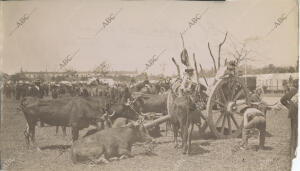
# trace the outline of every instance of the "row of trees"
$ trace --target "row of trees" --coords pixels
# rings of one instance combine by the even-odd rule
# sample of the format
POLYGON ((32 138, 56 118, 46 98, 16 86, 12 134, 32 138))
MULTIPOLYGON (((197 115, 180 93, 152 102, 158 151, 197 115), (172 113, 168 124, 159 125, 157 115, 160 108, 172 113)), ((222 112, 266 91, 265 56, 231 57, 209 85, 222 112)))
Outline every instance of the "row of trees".
MULTIPOLYGON (((247 74, 264 74, 281 73, 293 73, 298 72, 298 68, 297 67, 289 66, 276 66, 272 64, 270 64, 260 68, 255 68, 250 65, 248 65, 246 66, 246 70, 247 74)), ((208 69, 201 71, 201 74, 203 74, 207 77, 214 77, 215 75, 215 69, 213 68, 209 69, 208 69)), ((245 65, 241 65, 239 66, 238 66, 237 70, 245 74, 245 65)))

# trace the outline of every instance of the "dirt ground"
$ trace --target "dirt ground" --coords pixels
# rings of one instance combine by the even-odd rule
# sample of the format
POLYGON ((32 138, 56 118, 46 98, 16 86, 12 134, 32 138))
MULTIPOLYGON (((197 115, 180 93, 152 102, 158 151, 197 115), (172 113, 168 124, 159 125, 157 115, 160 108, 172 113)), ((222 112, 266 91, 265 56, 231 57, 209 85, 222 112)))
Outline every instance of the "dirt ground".
MULTIPOLYGON (((251 149, 245 151, 241 150, 237 150, 236 146, 242 140, 238 138, 234 139, 219 140, 214 138, 207 128, 205 135, 199 136, 197 129, 195 130, 192 143, 192 153, 190 156, 182 155, 180 149, 175 149, 172 140, 172 132, 168 132, 168 136, 165 136, 165 132, 162 132, 162 137, 156 139, 157 145, 152 155, 145 155, 145 149, 141 146, 134 146, 132 151, 134 156, 133 158, 110 162, 109 164, 94 165, 82 164, 75 165, 70 161, 69 148, 71 144, 71 130, 67 129, 68 136, 64 138, 60 129, 59 135, 55 135, 55 127, 37 127, 36 132, 36 136, 37 142, 42 151, 40 152, 33 148, 27 150, 23 133, 26 126, 25 119, 22 112, 17 111, 18 101, 10 99, 4 99, 3 103, 1 126, 1 157, 2 169, 7 170, 68 170, 76 170, 80 171, 85 170, 144 170, 162 170, 179 171, 183 170, 212 171, 236 170, 239 171, 243 170, 258 171, 262 170, 279 171, 285 171, 290 170, 289 144, 290 132, 290 120, 288 119, 286 110, 282 110, 278 112, 269 112, 267 116, 267 127, 266 150, 256 150, 256 146, 259 141, 255 138, 251 138, 249 142, 251 149)), ((271 103, 279 99, 278 97, 267 97, 264 99, 271 103)), ((86 130, 80 132, 82 136, 86 130)), ((160 126, 164 130, 164 124, 160 126)))

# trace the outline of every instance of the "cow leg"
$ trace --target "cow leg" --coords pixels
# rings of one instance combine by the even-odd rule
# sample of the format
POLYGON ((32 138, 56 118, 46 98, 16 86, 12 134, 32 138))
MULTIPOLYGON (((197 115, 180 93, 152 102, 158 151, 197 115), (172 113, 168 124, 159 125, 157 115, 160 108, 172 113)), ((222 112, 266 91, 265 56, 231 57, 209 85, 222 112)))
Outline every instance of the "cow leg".
POLYGON ((125 159, 131 157, 132 157, 131 152, 131 148, 129 144, 123 144, 123 145, 119 147, 120 160, 121 159, 125 159))
POLYGON ((32 142, 33 146, 37 148, 37 151, 41 152, 39 151, 41 151, 37 144, 35 140, 35 124, 31 125, 29 125, 29 135, 32 142))
POLYGON ((64 137, 66 137, 66 127, 64 126, 60 127, 62 128, 63 136, 64 137))
POLYGON ((167 137, 168 129, 168 128, 172 129, 171 126, 172 126, 170 121, 168 121, 170 120, 166 121, 166 125, 165 132, 166 130, 165 134, 167 137))
POLYGON ((119 160, 128 158, 132 157, 131 152, 129 150, 125 149, 120 149, 120 158, 118 159, 121 159, 119 160))
POLYGON ((187 143, 188 137, 188 125, 183 125, 182 128, 183 128, 181 132, 182 136, 182 142, 183 154, 187 154, 186 153, 188 149, 187 143))
POLYGON ((177 124, 173 124, 172 127, 173 127, 174 139, 175 144, 174 148, 177 148, 178 147, 178 143, 177 139, 178 135, 178 125, 177 124))
POLYGON ((188 154, 190 154, 191 150, 191 145, 192 135, 194 124, 192 123, 190 124, 191 128, 189 129, 188 136, 188 154))
POLYGON ((168 120, 165 124, 165 136, 167 136, 167 132, 168 128, 167 130, 168 124, 168 120))
POLYGON ((97 164, 104 163, 106 164, 110 162, 106 159, 104 154, 102 154, 99 158, 93 161, 93 163, 97 164))
POLYGON ((74 143, 76 140, 78 140, 79 134, 79 129, 75 127, 72 127, 72 139, 74 143))
POLYGON ((44 127, 44 122, 40 121, 40 127, 44 127))
POLYGON ((186 147, 184 146, 185 144, 184 135, 185 131, 185 127, 182 123, 180 127, 180 132, 179 133, 181 137, 182 142, 181 147, 182 148, 186 147))
POLYGON ((57 135, 59 130, 59 126, 56 126, 56 131, 55 135, 57 135))
POLYGON ((28 123, 24 132, 25 140, 27 147, 28 149, 30 145, 30 141, 29 137, 30 139, 29 130, 29 126, 28 123))

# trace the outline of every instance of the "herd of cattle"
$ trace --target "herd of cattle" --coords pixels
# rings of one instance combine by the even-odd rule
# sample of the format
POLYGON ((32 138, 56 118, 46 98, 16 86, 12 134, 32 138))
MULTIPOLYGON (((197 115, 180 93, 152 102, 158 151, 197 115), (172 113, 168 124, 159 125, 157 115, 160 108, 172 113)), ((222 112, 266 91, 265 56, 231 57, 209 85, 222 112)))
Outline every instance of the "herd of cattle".
POLYGON ((150 94, 158 94, 163 92, 170 88, 170 79, 162 79, 154 83, 151 83, 147 80, 143 82, 135 83, 117 83, 112 86, 106 83, 102 82, 97 79, 93 83, 81 82, 69 82, 63 81, 59 83, 49 82, 39 83, 35 82, 23 81, 13 82, 9 81, 5 82, 1 88, 4 94, 8 98, 15 98, 19 100, 27 96, 38 97, 42 98, 50 95, 54 98, 56 98, 59 96, 103 96, 110 97, 117 100, 120 96, 119 92, 126 87, 142 92, 150 94))
POLYGON ((121 157, 119 158, 129 157, 132 145, 136 142, 149 142, 155 137, 160 136, 160 127, 156 125, 149 127, 144 126, 144 120, 152 120, 158 117, 157 113, 164 115, 168 115, 167 106, 167 101, 168 95, 167 91, 170 87, 170 81, 165 80, 155 83, 151 83, 147 80, 134 85, 120 84, 112 86, 106 84, 86 85, 61 85, 55 87, 51 85, 41 84, 16 84, 14 90, 12 90, 12 84, 6 84, 3 88, 3 92, 9 99, 13 94, 20 102, 18 109, 23 112, 27 123, 27 127, 24 132, 26 142, 28 146, 31 144, 37 146, 35 139, 35 128, 38 122, 58 127, 62 127, 65 135, 65 127, 71 127, 72 137, 73 143, 71 151, 71 157, 74 163, 88 161, 101 162, 105 162, 112 157, 121 157), (90 130, 81 138, 79 138, 79 131, 90 126, 96 127, 90 130), (52 95, 59 92, 56 97, 52 95))
POLYGON ((199 96, 204 97, 205 93, 206 87, 199 88, 195 87, 190 99, 184 96, 178 97, 173 87, 178 83, 170 80, 162 80, 153 84, 146 80, 136 84, 116 84, 112 86, 98 82, 95 84, 66 84, 56 85, 35 83, 35 84, 4 84, 3 92, 9 99, 13 94, 20 103, 19 110, 23 112, 27 123, 27 127, 24 132, 26 143, 28 146, 32 145, 38 147, 35 138, 35 129, 38 122, 52 126, 56 126, 56 134, 60 126, 66 136, 66 126, 71 128, 73 144, 71 150, 71 158, 74 163, 80 163, 91 162, 98 163, 102 162, 107 163, 110 159, 115 157, 120 158, 130 157, 132 145, 136 142, 152 142, 154 138, 161 136, 159 121, 166 121, 166 134, 167 132, 167 126, 171 125, 174 137, 175 147, 178 147, 177 137, 180 135, 182 140, 181 146, 184 154, 191 152, 191 143, 193 128, 196 124, 201 132, 201 109, 190 104, 195 104, 204 103, 199 96), (95 129, 90 129, 83 137, 79 138, 79 131, 91 126, 95 129), (194 100, 195 103, 191 103, 192 98, 200 100, 199 102, 194 100))

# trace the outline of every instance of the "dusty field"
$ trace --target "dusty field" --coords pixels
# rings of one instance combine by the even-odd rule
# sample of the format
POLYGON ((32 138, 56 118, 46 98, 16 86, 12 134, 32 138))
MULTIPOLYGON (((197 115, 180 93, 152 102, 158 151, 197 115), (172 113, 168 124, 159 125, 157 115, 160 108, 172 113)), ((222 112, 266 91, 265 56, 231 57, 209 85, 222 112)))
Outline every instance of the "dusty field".
MULTIPOLYGON (((257 139, 251 138, 249 142, 251 146, 251 150, 243 151, 240 150, 236 151, 235 146, 242 140, 240 139, 215 140, 208 130, 204 136, 199 136, 196 128, 192 144, 192 155, 188 156, 181 154, 181 150, 173 148, 171 133, 170 131, 166 137, 164 132, 162 133, 163 137, 158 138, 156 147, 153 155, 145 155, 143 147, 138 146, 134 146, 133 151, 134 157, 101 165, 93 166, 82 164, 74 165, 69 158, 69 150, 68 148, 71 143, 70 129, 67 130, 68 136, 63 139, 61 130, 57 136, 55 134, 55 127, 45 127, 43 128, 37 127, 36 132, 37 142, 43 150, 39 152, 34 149, 26 149, 23 132, 26 125, 23 113, 16 110, 18 102, 10 99, 4 99, 3 104, 1 127, 1 157, 2 169, 7 170, 79 170, 77 171, 86 170, 161 170, 193 170, 214 171, 235 170, 239 171, 244 170, 250 170, 261 171, 259 170, 281 171, 290 170, 289 144, 290 130, 290 124, 286 111, 274 112, 269 112, 267 119, 267 129, 268 135, 266 139, 266 143, 267 149, 262 151, 256 151, 254 146, 258 144, 257 139)), ((269 97, 267 98, 271 103, 279 98, 275 98, 269 97)), ((86 132, 81 130, 81 135, 86 132)))

